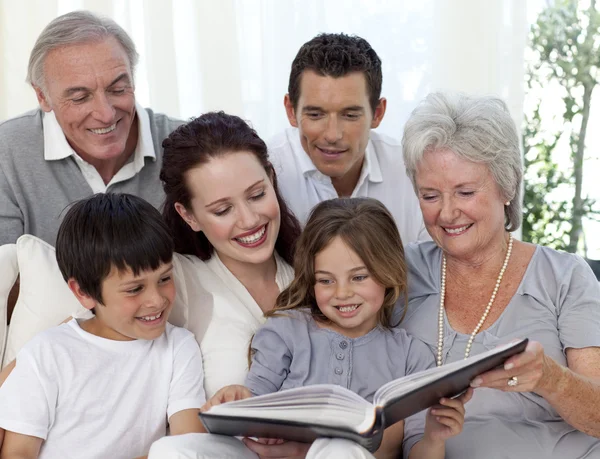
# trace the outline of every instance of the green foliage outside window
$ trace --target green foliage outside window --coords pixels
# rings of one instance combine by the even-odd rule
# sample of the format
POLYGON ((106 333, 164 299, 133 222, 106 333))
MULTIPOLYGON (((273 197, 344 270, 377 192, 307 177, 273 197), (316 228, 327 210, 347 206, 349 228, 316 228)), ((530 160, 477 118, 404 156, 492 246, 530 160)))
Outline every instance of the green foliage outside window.
POLYGON ((533 57, 529 62, 526 74, 526 110, 523 131, 523 142, 525 173, 523 240, 573 252, 581 248, 583 241, 582 218, 598 218, 599 213, 594 201, 583 195, 582 190, 584 161, 586 150, 585 140, 588 129, 599 129, 588 125, 593 92, 598 82, 598 70, 600 66, 600 15, 596 8, 596 1, 558 0, 542 12, 530 32, 530 45, 533 57), (561 147, 570 150, 569 168, 559 166, 556 161, 556 153, 561 147), (554 119, 554 131, 546 128, 544 103, 558 108, 552 115, 554 119), (549 96, 543 89, 554 83, 558 89, 549 96), (550 97, 556 100, 546 100, 550 97))

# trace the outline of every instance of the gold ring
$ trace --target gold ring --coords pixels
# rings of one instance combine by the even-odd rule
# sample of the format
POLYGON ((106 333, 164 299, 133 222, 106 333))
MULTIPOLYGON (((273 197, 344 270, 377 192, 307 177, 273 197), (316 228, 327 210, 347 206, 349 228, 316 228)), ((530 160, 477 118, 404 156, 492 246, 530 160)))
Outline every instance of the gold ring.
POLYGON ((507 385, 511 387, 514 387, 518 385, 518 379, 516 376, 512 376, 514 377, 509 378, 507 382, 507 385))

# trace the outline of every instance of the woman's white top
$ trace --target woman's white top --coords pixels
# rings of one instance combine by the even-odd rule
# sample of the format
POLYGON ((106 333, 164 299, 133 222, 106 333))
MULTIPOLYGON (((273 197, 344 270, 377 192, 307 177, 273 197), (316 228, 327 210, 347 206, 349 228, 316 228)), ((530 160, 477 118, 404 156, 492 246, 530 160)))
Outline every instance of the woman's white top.
MULTIPOLYGON (((214 253, 209 261, 202 261, 197 256, 175 254, 173 262, 177 294, 175 302, 169 321, 175 325, 185 327, 194 334, 202 350, 204 373, 204 387, 207 399, 222 387, 232 384, 243 384, 248 370, 248 350, 253 335, 265 321, 263 311, 241 282, 234 276, 214 253)), ((294 278, 293 268, 275 253, 277 271, 275 280, 280 291, 287 287, 294 278)))

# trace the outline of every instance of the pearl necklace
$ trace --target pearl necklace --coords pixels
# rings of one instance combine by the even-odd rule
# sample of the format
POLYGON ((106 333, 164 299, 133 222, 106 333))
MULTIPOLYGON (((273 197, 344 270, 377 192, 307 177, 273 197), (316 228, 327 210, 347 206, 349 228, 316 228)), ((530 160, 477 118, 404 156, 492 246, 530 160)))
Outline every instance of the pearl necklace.
MULTIPOLYGON (((482 316, 469 338, 465 351, 465 360, 469 356, 472 344, 476 335, 483 325, 490 311, 496 296, 511 255, 513 243, 512 235, 509 232, 509 240, 508 249, 501 269, 496 282, 494 290, 482 316)), ((439 311, 438 316, 438 334, 437 357, 437 367, 442 365, 442 358, 444 334, 444 309, 446 278, 446 258, 443 254, 442 261, 441 286, 439 311)))

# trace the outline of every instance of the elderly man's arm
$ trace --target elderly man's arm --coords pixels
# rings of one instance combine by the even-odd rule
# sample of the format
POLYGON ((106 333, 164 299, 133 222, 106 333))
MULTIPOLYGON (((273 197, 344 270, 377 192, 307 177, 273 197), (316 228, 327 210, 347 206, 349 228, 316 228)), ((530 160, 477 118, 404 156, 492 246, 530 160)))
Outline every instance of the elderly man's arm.
POLYGON ((0 245, 14 243, 24 232, 24 228, 23 215, 18 205, 13 191, 10 185, 5 172, 0 163, 0 245))

